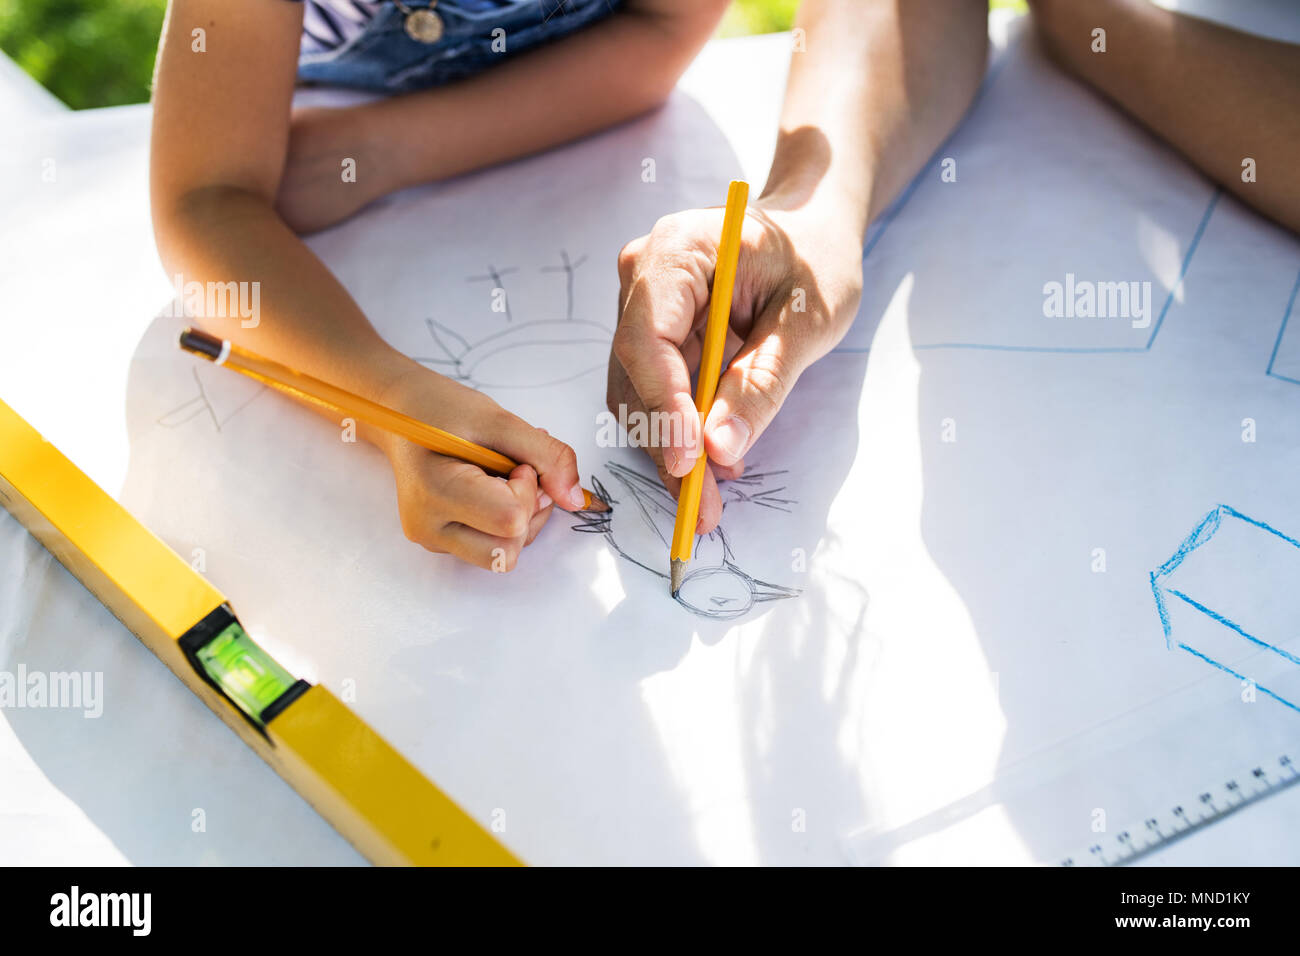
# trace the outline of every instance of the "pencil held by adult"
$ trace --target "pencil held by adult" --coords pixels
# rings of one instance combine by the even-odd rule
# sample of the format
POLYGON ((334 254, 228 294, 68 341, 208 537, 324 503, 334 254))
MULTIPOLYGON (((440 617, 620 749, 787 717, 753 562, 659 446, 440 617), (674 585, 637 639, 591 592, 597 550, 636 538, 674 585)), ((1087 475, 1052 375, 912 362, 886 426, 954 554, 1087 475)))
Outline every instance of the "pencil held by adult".
MULTIPOLYGON (((722 366, 740 245, 740 234, 748 198, 749 183, 737 180, 729 186, 709 303, 708 320, 702 341, 695 402, 698 420, 702 424, 707 418, 713 403, 722 366)), ((681 588, 693 548, 707 458, 701 454, 683 480, 680 493, 670 556, 670 587, 675 598, 681 588)))

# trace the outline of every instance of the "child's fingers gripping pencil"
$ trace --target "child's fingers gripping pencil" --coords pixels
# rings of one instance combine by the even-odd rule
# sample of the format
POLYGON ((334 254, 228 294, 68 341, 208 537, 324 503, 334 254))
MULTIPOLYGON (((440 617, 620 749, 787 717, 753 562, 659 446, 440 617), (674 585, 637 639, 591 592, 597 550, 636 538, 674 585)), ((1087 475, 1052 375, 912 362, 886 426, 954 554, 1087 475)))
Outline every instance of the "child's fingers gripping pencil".
MULTIPOLYGON (((740 240, 748 193, 748 183, 738 180, 730 182, 710 299, 708 320, 702 347, 696 390, 696 405, 702 432, 714 399, 720 376, 739 254, 740 240)), ((682 480, 670 557, 670 588, 674 598, 680 590, 693 549, 707 457, 702 453, 696 460, 693 468, 682 480)))
MULTIPOLYGON (((434 452, 473 464, 492 474, 506 477, 519 465, 511 458, 418 420, 334 385, 233 345, 229 342, 198 330, 186 329, 180 335, 179 345, 184 349, 239 372, 300 400, 387 430, 434 452)), ((608 510, 608 504, 584 488, 584 510, 600 512, 608 510)))

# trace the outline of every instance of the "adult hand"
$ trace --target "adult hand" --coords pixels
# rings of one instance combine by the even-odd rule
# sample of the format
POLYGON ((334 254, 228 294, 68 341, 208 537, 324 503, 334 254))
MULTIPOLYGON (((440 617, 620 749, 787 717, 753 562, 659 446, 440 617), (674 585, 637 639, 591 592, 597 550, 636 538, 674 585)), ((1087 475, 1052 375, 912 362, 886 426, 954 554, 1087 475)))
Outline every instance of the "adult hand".
MULTIPOLYGON (((715 480, 740 477, 746 455, 776 415, 802 373, 840 341, 856 313, 862 285, 861 235, 854 226, 764 197, 751 204, 743 226, 725 358, 729 358, 703 431, 702 446, 709 459, 696 531, 704 534, 717 525, 723 507, 715 480)), ((698 366, 722 224, 722 208, 689 210, 661 218, 649 234, 629 242, 619 254, 620 314, 609 366, 607 404, 614 415, 648 414, 647 422, 680 423, 680 427, 658 430, 651 425, 649 453, 667 487, 675 494, 701 451, 700 425, 690 381, 698 366)))

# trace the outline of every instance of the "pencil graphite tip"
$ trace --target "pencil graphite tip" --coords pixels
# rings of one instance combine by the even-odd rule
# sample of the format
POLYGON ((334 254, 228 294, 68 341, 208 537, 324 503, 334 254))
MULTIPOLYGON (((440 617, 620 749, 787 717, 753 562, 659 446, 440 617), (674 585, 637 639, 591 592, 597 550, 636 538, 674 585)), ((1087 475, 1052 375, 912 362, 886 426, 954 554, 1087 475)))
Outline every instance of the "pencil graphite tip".
POLYGON ((670 589, 672 597, 676 598, 681 588, 687 567, 687 562, 680 559, 672 559, 670 569, 670 589))
POLYGON ((605 513, 611 510, 608 504, 594 494, 588 493, 588 501, 586 506, 583 510, 596 513, 605 513))

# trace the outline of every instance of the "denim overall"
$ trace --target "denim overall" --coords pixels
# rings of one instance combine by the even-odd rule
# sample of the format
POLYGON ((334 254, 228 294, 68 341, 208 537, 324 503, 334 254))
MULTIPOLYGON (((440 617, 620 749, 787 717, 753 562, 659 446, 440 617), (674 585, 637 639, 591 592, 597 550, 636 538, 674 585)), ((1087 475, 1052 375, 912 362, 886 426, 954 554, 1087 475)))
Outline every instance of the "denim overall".
POLYGON ((300 82, 396 93, 422 89, 469 77, 518 53, 569 34, 610 14, 622 0, 518 0, 504 7, 476 11, 471 4, 459 4, 454 0, 404 0, 404 5, 412 11, 431 7, 443 22, 444 34, 434 45, 411 39, 404 29, 406 15, 394 3, 385 3, 361 33, 336 50, 301 55, 297 75, 300 82), (493 51, 494 33, 498 49, 504 44, 504 52, 493 51))

